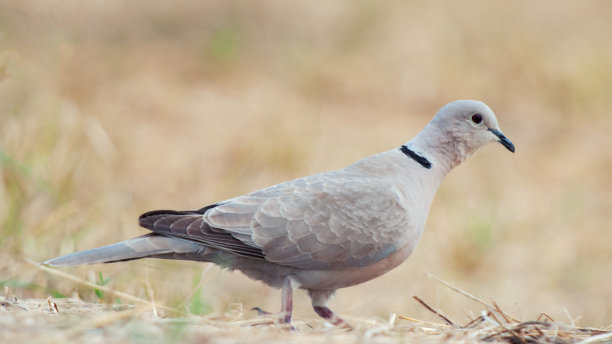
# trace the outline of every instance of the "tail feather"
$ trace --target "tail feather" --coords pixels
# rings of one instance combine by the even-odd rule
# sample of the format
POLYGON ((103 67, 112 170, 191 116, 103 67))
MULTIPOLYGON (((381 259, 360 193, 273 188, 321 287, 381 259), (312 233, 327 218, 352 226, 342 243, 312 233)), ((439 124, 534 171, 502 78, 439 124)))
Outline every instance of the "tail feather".
POLYGON ((180 254, 197 253, 202 251, 203 247, 196 243, 178 238, 168 237, 152 233, 128 240, 105 246, 74 253, 48 260, 42 263, 44 264, 57 267, 64 266, 71 266, 87 264, 108 263, 159 256, 164 259, 165 255, 177 253, 180 254))

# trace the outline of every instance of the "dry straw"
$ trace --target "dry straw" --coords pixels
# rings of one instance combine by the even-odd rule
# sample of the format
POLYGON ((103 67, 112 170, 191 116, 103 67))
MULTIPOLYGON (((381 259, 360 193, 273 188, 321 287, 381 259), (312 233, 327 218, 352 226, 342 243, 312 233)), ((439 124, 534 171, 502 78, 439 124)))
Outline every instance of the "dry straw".
POLYGON ((356 329, 348 332, 321 321, 294 321, 297 331, 289 331, 278 324, 274 317, 245 318, 255 314, 243 313, 241 305, 236 305, 233 310, 225 314, 210 316, 195 316, 173 308, 157 304, 153 299, 147 300, 89 282, 73 275, 35 263, 30 262, 43 271, 90 288, 94 288, 119 297, 138 306, 116 306, 98 304, 72 299, 21 300, 9 297, 8 289, 0 306, 0 320, 5 326, 0 338, 11 338, 15 343, 26 337, 26 342, 78 342, 131 341, 134 331, 148 333, 152 336, 151 343, 180 339, 188 341, 199 341, 205 339, 209 342, 237 343, 246 341, 269 342, 293 342, 324 343, 332 341, 367 342, 446 343, 557 343, 612 343, 612 332, 608 330, 578 327, 561 323, 542 313, 535 321, 521 321, 504 311, 494 302, 487 302, 432 275, 428 276, 454 291, 482 305, 484 309, 480 315, 463 325, 431 306, 419 296, 413 296, 417 302, 441 319, 443 323, 430 322, 393 314, 387 322, 378 319, 350 318, 356 329), (165 316, 164 312, 172 314, 175 318, 165 316))

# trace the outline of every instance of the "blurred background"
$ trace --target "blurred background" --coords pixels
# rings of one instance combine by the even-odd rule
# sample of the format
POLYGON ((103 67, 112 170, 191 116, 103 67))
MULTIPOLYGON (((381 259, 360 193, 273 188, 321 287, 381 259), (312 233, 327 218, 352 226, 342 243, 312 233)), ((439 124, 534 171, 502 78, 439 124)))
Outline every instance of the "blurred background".
MULTIPOLYGON (((444 103, 457 99, 481 99, 496 111, 502 130, 518 147, 515 155, 498 145, 489 145, 447 177, 435 199, 421 243, 408 261, 382 278, 341 291, 329 306, 343 315, 385 319, 392 313, 422 319, 439 321, 411 298, 415 294, 462 324, 483 308, 424 275, 429 272, 527 321, 543 312, 560 321, 588 326, 608 326, 612 321, 612 114, 612 3, 608 1, 571 2, 409 1, 372 2, 368 1, 58 1, 1 1, 0 7, 0 285, 22 298, 77 295, 91 301, 116 302, 65 279, 45 273, 28 263, 145 234, 136 221, 144 211, 163 208, 192 209, 304 175, 341 168, 357 159, 400 146, 418 132, 444 103)), ((64 271, 109 287, 198 314, 224 313, 240 302, 246 310, 257 305, 273 311, 280 307, 280 292, 240 275, 197 263, 144 260, 129 263, 71 268, 64 271)), ((296 293, 296 318, 316 318, 304 293, 296 293)))

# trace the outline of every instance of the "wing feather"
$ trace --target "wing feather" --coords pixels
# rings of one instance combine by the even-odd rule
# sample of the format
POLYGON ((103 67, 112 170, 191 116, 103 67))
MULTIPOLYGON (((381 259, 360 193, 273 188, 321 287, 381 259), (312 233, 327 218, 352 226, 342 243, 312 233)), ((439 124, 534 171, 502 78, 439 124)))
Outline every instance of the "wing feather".
POLYGON ((212 227, 221 228, 235 235, 244 243, 250 246, 261 248, 266 260, 282 265, 308 269, 348 268, 369 265, 385 257, 394 251, 396 243, 400 241, 409 223, 402 201, 395 189, 383 179, 379 178, 327 173, 304 178, 281 184, 230 200, 206 212, 202 219, 212 227))
POLYGON ((398 193, 392 185, 382 178, 353 175, 337 171, 310 176, 280 184, 194 211, 156 211, 143 214, 140 219, 140 224, 158 234, 178 237, 246 257, 265 260, 285 266, 306 269, 352 268, 372 264, 392 253, 410 225, 408 214, 398 193))
POLYGON ((141 215, 139 220, 140 225, 158 234, 168 236, 186 239, 207 246, 226 251, 231 252, 237 255, 257 259, 264 259, 263 251, 260 248, 245 244, 230 233, 222 229, 209 226, 203 219, 202 214, 197 211, 155 211, 141 215))

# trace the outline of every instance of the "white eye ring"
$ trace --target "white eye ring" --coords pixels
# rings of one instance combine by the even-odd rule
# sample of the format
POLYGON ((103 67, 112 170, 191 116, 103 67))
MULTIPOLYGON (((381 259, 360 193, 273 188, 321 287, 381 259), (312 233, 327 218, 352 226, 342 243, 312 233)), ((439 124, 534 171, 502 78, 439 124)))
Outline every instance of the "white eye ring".
POLYGON ((483 116, 481 114, 477 113, 471 116, 471 122, 477 125, 481 125, 483 122, 483 116))

